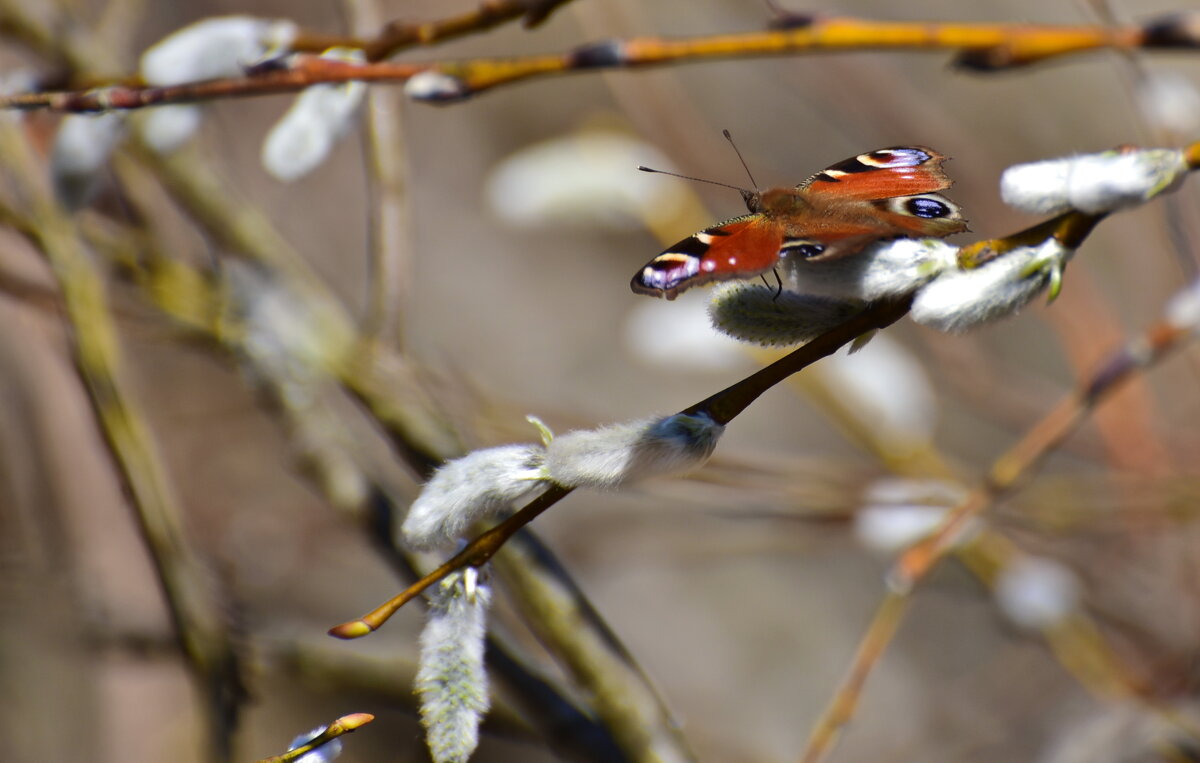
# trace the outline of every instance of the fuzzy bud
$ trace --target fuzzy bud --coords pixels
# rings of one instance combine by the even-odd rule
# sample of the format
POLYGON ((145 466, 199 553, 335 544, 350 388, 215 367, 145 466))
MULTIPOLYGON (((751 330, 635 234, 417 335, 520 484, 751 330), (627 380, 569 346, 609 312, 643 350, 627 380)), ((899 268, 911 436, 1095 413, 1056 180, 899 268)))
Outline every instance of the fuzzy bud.
POLYGON ((959 502, 963 496, 962 488, 947 482, 930 479, 911 479, 889 478, 879 480, 868 487, 862 497, 863 505, 855 515, 854 533, 859 542, 868 549, 889 554, 902 550, 928 535, 939 526, 946 516, 949 508, 959 502))
POLYGON ((938 417, 938 396, 924 367, 909 350, 885 332, 879 332, 868 346, 857 352, 833 354, 811 370, 823 380, 828 394, 840 402, 844 409, 871 430, 875 447, 883 449, 894 458, 912 454, 927 447, 933 439, 938 417))
POLYGON ((1014 249, 974 269, 948 271, 923 288, 914 299, 911 316, 915 322, 943 331, 960 332, 1008 316, 1019 310, 1061 274, 1061 270, 1073 252, 1052 237, 1037 245, 1014 249))
POLYGON ((784 291, 759 284, 743 282, 734 282, 720 287, 713 292, 708 314, 714 329, 737 340, 767 346, 785 346, 805 343, 845 321, 862 309, 862 304, 835 298, 784 291))
POLYGON ((55 191, 62 203, 70 209, 77 209, 85 205, 92 197, 110 156, 122 136, 125 123, 124 115, 109 112, 100 114, 71 114, 63 118, 55 138, 51 160, 55 191))
POLYGON ((869 301, 907 294, 956 264, 957 248, 937 239, 916 239, 902 238, 870 245, 854 256, 814 262, 783 257, 780 262, 786 288, 797 293, 869 301))
POLYGON ((744 368, 748 365, 747 356, 736 340, 711 330, 706 312, 710 295, 698 289, 682 293, 676 301, 649 299, 637 300, 633 302, 625 324, 625 345, 640 362, 676 372, 684 371, 701 373, 744 368))
POLYGON ((1092 214, 1109 212, 1143 203, 1178 186, 1187 174, 1188 166, 1182 151, 1170 149, 1120 150, 1013 166, 1005 171, 1001 179, 1001 195, 1006 203, 1023 211, 1039 214, 1056 214, 1073 209, 1092 214))
POLYGON ((286 49, 297 34, 297 26, 291 21, 263 19, 246 16, 226 16, 205 19, 168 35, 143 53, 140 64, 141 77, 150 85, 164 86, 241 75, 245 67, 261 59, 274 49, 286 49))
POLYGON ((994 596, 1001 611, 1018 626, 1033 629, 1042 629, 1059 624, 1078 609, 1083 586, 1074 571, 1057 561, 1044 558, 1023 556, 1011 560, 1000 571, 994 585, 994 596))
POLYGON ((231 324, 226 329, 231 337, 239 339, 241 348, 252 361, 253 367, 280 387, 290 404, 303 404, 317 381, 336 370, 353 344, 353 337, 343 316, 324 301, 312 298, 298 284, 281 282, 257 267, 232 261, 225 267, 229 288, 231 324))
POLYGON ((434 763, 466 763, 478 745, 478 727, 489 706, 488 682, 483 660, 485 646, 487 609, 491 600, 490 588, 475 582, 479 572, 471 567, 451 574, 441 581, 431 596, 427 622, 420 638, 421 652, 415 690, 419 694, 421 718, 426 730, 426 740, 434 763))
POLYGON ((511 508, 512 502, 526 496, 544 484, 545 474, 542 469, 544 450, 540 445, 515 444, 475 451, 445 464, 436 471, 410 508, 401 529, 404 542, 415 549, 429 549, 450 544, 463 535, 474 522, 511 508))
POLYGON ((1200 280, 1197 280, 1187 287, 1173 295, 1168 301, 1164 310, 1164 320, 1172 327, 1182 330, 1189 330, 1194 333, 1200 332, 1200 280))
MULTIPOLYGON (((348 129, 366 92, 366 84, 362 82, 347 82, 339 84, 325 84, 309 87, 298 96, 289 110, 272 128, 263 144, 262 159, 264 167, 279 180, 286 182, 298 179, 321 164, 340 138, 348 129)), ((363 51, 337 48, 322 54, 324 58, 360 63, 366 60, 363 51)))
POLYGON ((450 103, 465 99, 469 94, 466 84, 460 79, 451 75, 432 70, 426 70, 415 74, 406 81, 404 87, 405 94, 416 101, 435 103, 450 103))
POLYGON ((170 104, 147 109, 138 123, 138 130, 146 144, 155 152, 161 155, 167 155, 176 150, 192 137, 199 128, 203 115, 203 110, 198 106, 190 104, 170 104))
POLYGON ((710 456, 725 428, 704 414, 691 415, 677 414, 671 416, 638 420, 592 430, 573 431, 557 437, 547 447, 545 470, 550 479, 562 486, 612 488, 649 477, 680 472, 698 466, 710 456))
POLYGON ((520 227, 572 226, 603 229, 644 230, 648 208, 667 220, 682 213, 688 198, 687 192, 680 184, 664 183, 648 174, 629 171, 638 164, 669 168, 669 161, 662 153, 647 143, 618 131, 591 129, 537 143, 519 150, 499 163, 489 175, 485 189, 488 205, 504 222, 520 227))
POLYGON ((1143 113, 1151 123, 1181 135, 1188 135, 1200 130, 1200 92, 1191 78, 1172 72, 1155 72, 1147 71, 1141 78, 1135 95, 1143 113))

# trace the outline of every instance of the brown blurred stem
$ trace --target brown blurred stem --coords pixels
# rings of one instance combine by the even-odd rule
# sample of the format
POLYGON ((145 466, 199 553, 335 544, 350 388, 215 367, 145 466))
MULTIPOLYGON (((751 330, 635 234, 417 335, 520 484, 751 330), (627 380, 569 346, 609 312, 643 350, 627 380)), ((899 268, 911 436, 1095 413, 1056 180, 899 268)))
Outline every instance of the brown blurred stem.
POLYGON ((968 523, 992 506, 1000 497, 1014 489, 1102 402, 1135 373, 1152 366, 1195 336, 1195 326, 1177 326, 1164 321, 1149 328, 1142 336, 1116 351, 1070 396, 1053 409, 1020 440, 996 460, 983 482, 952 510, 937 529, 902 555, 888 577, 892 590, 886 596, 847 673, 812 732, 801 759, 806 763, 818 762, 832 748, 842 727, 852 718, 867 677, 896 631, 899 619, 918 584, 954 546, 968 523))
POLYGON ((359 48, 365 51, 370 61, 383 60, 407 48, 437 44, 444 41, 488 30, 516 20, 522 20, 525 28, 532 28, 540 24, 559 7, 571 0, 484 0, 473 10, 457 15, 426 22, 390 21, 373 37, 340 37, 302 32, 292 44, 294 50, 318 53, 334 46, 359 48))
MULTIPOLYGON (((408 191, 408 168, 401 106, 397 92, 372 87, 366 95, 362 125, 364 164, 368 176, 370 269, 364 334, 399 348, 403 338, 401 323, 411 278, 412 241, 411 206, 408 191)), ((377 0, 342 0, 351 29, 358 30, 378 27, 380 11, 377 0)))
MULTIPOLYGON (((127 390, 121 367, 120 345, 101 275, 79 241, 74 223, 58 205, 47 186, 42 168, 33 161, 38 152, 27 143, 15 123, 0 124, 0 162, 19 182, 29 200, 28 225, 21 228, 47 257, 60 289, 76 367, 90 395, 96 416, 128 490, 135 518, 157 573, 178 642, 205 699, 202 705, 208 725, 208 759, 215 761, 228 760, 238 710, 244 691, 233 636, 226 621, 223 602, 210 582, 212 576, 184 532, 181 508, 153 436, 134 397, 127 390)), ((4 217, 21 216, 21 211, 8 209, 4 217)))

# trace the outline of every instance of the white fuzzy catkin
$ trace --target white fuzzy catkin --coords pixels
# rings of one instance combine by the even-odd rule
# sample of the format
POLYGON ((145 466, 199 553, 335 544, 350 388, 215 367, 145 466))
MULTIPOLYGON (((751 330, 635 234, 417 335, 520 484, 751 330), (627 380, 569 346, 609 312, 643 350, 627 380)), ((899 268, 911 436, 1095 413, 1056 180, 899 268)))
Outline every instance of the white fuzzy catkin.
MULTIPOLYGON (((307 174, 323 162, 337 142, 348 130, 366 93, 366 84, 362 82, 346 82, 339 84, 321 84, 307 88, 297 97, 288 111, 271 129, 264 142, 261 154, 263 166, 276 178, 285 182, 293 181, 307 174)), ((365 55, 361 50, 333 49, 322 55, 327 58, 358 63, 365 62, 365 55)))
POLYGON ((1182 136, 1191 134, 1200 129, 1200 92, 1192 78, 1176 72, 1156 71, 1146 71, 1142 75, 1135 91, 1135 96, 1143 114, 1149 122, 1182 136))
POLYGON ((414 100, 425 102, 450 102, 460 100, 468 96, 467 87, 461 79, 444 73, 432 70, 426 70, 415 74, 406 81, 404 87, 404 93, 414 100))
MULTIPOLYGON (((964 492, 960 486, 945 481, 930 479, 884 478, 873 483, 863 492, 863 505, 855 515, 854 534, 860 543, 871 550, 891 554, 908 547, 933 531, 944 519, 949 509, 963 498, 964 492)), ((960 537, 960 541, 974 533, 973 529, 960 537)))
POLYGON ((1075 572, 1058 561, 1040 557, 1022 556, 1012 560, 1001 569, 994 583, 994 595, 1001 611, 1017 625, 1032 629, 1042 629, 1059 624, 1078 609, 1083 587, 1075 572))
POLYGON ((1013 314, 1025 305, 1046 287, 1056 269, 1060 270, 1073 253, 1052 237, 1035 246, 1014 249, 974 269, 947 271, 920 290, 914 300, 911 316, 915 322, 948 332, 960 332, 1013 314))
POLYGON ((196 133, 202 121, 203 111, 199 106, 192 104, 170 104, 146 109, 137 124, 138 131, 146 143, 152 150, 161 155, 167 155, 179 148, 196 133))
POLYGON ((1006 203, 1021 210, 1038 214, 1055 214, 1074 209, 1091 214, 1102 213, 1140 204, 1178 186, 1187 174, 1188 166, 1182 151, 1173 149, 1119 150, 1013 166, 1004 172, 1001 179, 1001 195, 1006 203))
POLYGON ((1164 319, 1170 326, 1182 330, 1189 330, 1193 332, 1200 332, 1200 280, 1198 280, 1174 294, 1168 301, 1164 310, 1164 319))
POLYGON ((868 301, 907 294, 944 271, 955 266, 958 248, 937 239, 915 239, 903 238, 870 245, 854 256, 826 261, 813 262, 784 256, 779 262, 786 289, 802 294, 868 301))
POLYGON ((287 49, 299 30, 294 22, 238 15, 208 18, 174 32, 146 50, 141 57, 140 69, 143 78, 149 85, 164 86, 241 75, 245 67, 258 61, 274 49, 287 49))
POLYGON ((905 346, 894 340, 889 332, 879 332, 868 345, 858 352, 833 354, 810 371, 820 377, 831 395, 840 401, 843 407, 873 431, 876 442, 894 457, 927 447, 932 440, 938 417, 938 396, 924 367, 905 346))
POLYGON ((412 505, 401 527, 403 541, 414 549, 430 549, 450 544, 463 535, 474 522, 510 508, 513 501, 524 497, 544 484, 545 475, 542 469, 544 450, 540 445, 514 444, 475 451, 445 464, 436 471, 412 505))
POLYGON ((99 114, 71 114, 64 117, 55 136, 51 157, 51 168, 56 194, 69 209, 79 208, 89 201, 113 151, 124 133, 125 115, 110 112, 99 114))
POLYGON ((545 470, 550 479, 562 486, 612 488, 649 477, 675 473, 695 467, 704 462, 712 452, 725 428, 707 416, 675 414, 667 417, 642 419, 592 430, 573 431, 556 437, 547 448, 545 470))
POLYGON ((623 333, 626 347, 640 363, 677 372, 709 373, 745 368, 751 363, 735 338, 716 332, 710 327, 707 312, 710 295, 698 289, 685 292, 674 301, 642 299, 632 301, 625 322, 623 333))
POLYGON ((709 308, 709 316, 714 329, 740 341, 767 346, 785 346, 805 343, 836 326, 861 311, 863 304, 837 298, 786 291, 780 292, 771 287, 747 282, 735 282, 720 286, 713 293, 709 308))
POLYGON ((489 206, 504 222, 520 227, 568 226, 606 230, 644 230, 647 208, 665 220, 680 215, 687 202, 689 192, 680 184, 663 182, 649 174, 631 171, 632 166, 645 165, 667 169, 672 168, 666 156, 647 142, 616 130, 588 129, 547 140, 522 148, 497 164, 486 181, 485 194, 489 206))
MULTIPOLYGON (((353 344, 351 329, 341 314, 319 299, 310 299, 300 284, 282 282, 259 268, 234 261, 223 267, 228 281, 231 313, 234 317, 231 336, 240 339, 242 350, 253 359, 255 369, 273 378, 285 395, 309 395, 313 384, 335 370, 353 344)), ((302 399, 294 399, 293 404, 302 404, 302 399)))
POLYGON ((488 683, 483 661, 486 632, 486 617, 491 598, 490 589, 484 585, 469 585, 467 578, 478 574, 476 570, 470 568, 450 575, 438 584, 430 598, 428 618, 420 638, 421 651, 415 689, 420 698, 420 710, 428 747, 435 763, 466 763, 478 745, 478 727, 489 706, 488 683))

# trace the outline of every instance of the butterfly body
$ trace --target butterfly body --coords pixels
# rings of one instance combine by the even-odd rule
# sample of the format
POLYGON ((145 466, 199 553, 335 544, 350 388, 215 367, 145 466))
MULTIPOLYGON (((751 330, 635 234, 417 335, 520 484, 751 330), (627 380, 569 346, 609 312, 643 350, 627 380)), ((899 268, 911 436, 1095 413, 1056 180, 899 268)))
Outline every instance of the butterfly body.
POLYGON ((859 155, 822 170, 794 188, 780 188, 743 193, 749 212, 689 236, 648 262, 630 282, 634 292, 673 299, 684 289, 711 281, 751 278, 774 269, 781 259, 816 263, 854 255, 870 244, 883 239, 909 236, 941 238, 968 229, 959 207, 936 192, 953 184, 940 167, 946 156, 926 147, 891 147, 859 155))

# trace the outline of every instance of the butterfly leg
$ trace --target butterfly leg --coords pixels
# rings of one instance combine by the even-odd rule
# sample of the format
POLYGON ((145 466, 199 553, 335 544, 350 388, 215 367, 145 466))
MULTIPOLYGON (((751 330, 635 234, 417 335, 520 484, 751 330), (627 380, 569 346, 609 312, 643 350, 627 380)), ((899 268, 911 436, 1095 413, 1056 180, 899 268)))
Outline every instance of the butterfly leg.
MULTIPOLYGON (((774 268, 772 271, 777 283, 776 291, 772 299, 773 302, 777 301, 781 294, 783 289, 781 277, 778 268, 774 268)), ((764 275, 764 285, 766 280, 764 275)))

